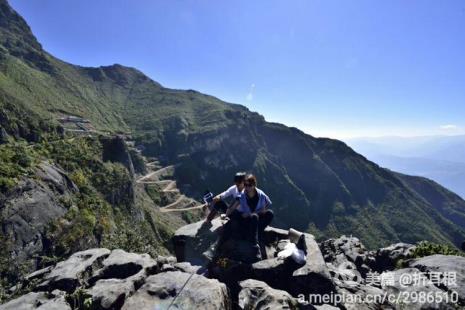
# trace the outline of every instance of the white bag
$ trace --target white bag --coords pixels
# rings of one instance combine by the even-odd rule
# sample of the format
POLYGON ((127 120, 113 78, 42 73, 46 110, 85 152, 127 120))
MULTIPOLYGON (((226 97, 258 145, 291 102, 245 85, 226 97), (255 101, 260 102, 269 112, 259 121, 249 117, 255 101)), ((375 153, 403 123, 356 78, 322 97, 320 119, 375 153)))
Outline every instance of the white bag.
POLYGON ((289 242, 285 247, 284 250, 283 250, 278 253, 278 258, 280 259, 284 259, 290 257, 297 263, 300 264, 304 264, 306 261, 306 256, 304 252, 302 250, 298 249, 294 243, 289 242))

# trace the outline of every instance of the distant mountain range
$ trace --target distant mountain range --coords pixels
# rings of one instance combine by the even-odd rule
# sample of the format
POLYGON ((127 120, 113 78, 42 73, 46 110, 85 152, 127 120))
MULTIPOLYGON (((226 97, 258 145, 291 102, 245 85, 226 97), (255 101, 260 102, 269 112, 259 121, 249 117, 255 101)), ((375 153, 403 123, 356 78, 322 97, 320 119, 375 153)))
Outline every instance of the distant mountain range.
POLYGON ((458 135, 456 136, 436 136, 414 137, 405 138, 397 137, 363 138, 351 139, 345 140, 355 150, 383 167, 408 174, 422 176, 432 179, 465 198, 465 135, 458 135))
MULTIPOLYGON (((176 179, 183 190, 193 195, 199 195, 207 188, 217 193, 231 184, 231 176, 238 170, 252 171, 258 175, 258 186, 268 193, 273 201, 276 226, 289 227, 311 232, 320 238, 354 234, 360 237, 368 247, 383 246, 397 241, 412 242, 423 240, 459 245, 465 238, 465 201, 452 192, 425 178, 411 177, 382 168, 354 151, 341 141, 313 137, 296 128, 266 121, 263 116, 240 105, 227 103, 214 97, 191 90, 180 90, 165 88, 135 69, 119 65, 91 68, 69 64, 56 58, 43 50, 26 23, 4 0, 0 0, 0 123, 2 134, 16 141, 24 139, 32 143, 40 143, 54 132, 62 132, 63 128, 59 121, 65 114, 83 117, 91 122, 96 132, 110 134, 120 133, 133 136, 137 145, 143 146, 145 155, 156 157, 165 165, 176 164, 176 179)), ((3 175, 5 184, 15 184, 7 175, 3 175)), ((9 192, 2 194, 8 198, 9 192)))

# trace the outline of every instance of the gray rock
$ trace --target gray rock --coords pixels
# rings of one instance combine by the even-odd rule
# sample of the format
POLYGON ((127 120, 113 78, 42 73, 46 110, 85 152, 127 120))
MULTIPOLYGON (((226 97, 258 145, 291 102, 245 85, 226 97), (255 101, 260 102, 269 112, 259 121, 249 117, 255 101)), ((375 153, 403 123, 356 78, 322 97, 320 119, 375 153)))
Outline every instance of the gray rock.
POLYGON ((172 266, 177 270, 188 273, 198 273, 198 272, 201 268, 201 266, 192 266, 190 263, 186 262, 180 262, 182 263, 177 263, 172 266))
POLYGON ((369 272, 370 272, 375 265, 375 258, 373 254, 367 250, 357 237, 348 237, 344 235, 339 238, 327 240, 321 243, 320 247, 325 260, 329 264, 333 266, 337 269, 344 265, 348 265, 352 262, 360 274, 364 276, 369 272))
POLYGON ((364 301, 367 296, 378 298, 383 298, 385 291, 379 288, 361 283, 347 282, 338 283, 336 291, 341 296, 345 296, 345 300, 341 304, 345 309, 350 310, 366 310, 389 309, 394 309, 388 302, 381 303, 383 301, 376 299, 372 301, 363 303, 355 299, 359 298, 364 301), (353 295, 353 298, 349 297, 353 295))
POLYGON ((330 305, 326 304, 322 305, 320 305, 312 306, 313 309, 318 310, 339 310, 340 308, 330 305))
POLYGON ((203 253, 210 249, 217 239, 219 233, 222 226, 222 221, 218 218, 212 221, 211 225, 204 225, 204 221, 201 221, 184 226, 178 229, 175 233, 173 240, 177 262, 189 262, 193 265, 197 265, 202 266, 208 262, 208 258, 203 253))
POLYGON ((452 280, 445 280, 439 287, 450 292, 456 292, 461 304, 465 305, 465 257, 449 255, 439 255, 439 254, 412 260, 409 264, 410 267, 416 268, 423 272, 428 273, 431 279, 431 273, 435 274, 439 273, 444 276, 449 275, 456 280, 455 286, 452 280))
POLYGON ((335 284, 335 285, 340 287, 346 285, 350 285, 360 283, 365 283, 364 279, 360 273, 357 269, 354 263, 348 261, 340 264, 336 267, 331 263, 327 263, 328 268, 335 284))
POLYGON ((58 263, 55 267, 49 274, 44 277, 45 281, 38 285, 37 290, 51 291, 55 289, 60 289, 68 292, 72 292, 79 286, 85 284, 88 279, 99 266, 105 258, 109 256, 111 250, 100 248, 98 249, 92 249, 75 253, 72 255, 65 261, 58 263))
POLYGON ((32 281, 37 279, 41 279, 46 275, 51 272, 51 271, 54 267, 55 266, 50 266, 36 271, 32 273, 25 276, 24 279, 26 281, 32 281))
POLYGON ((260 281, 250 279, 240 282, 241 290, 238 299, 238 304, 240 308, 245 310, 262 309, 298 309, 298 303, 296 299, 291 296, 288 292, 281 290, 273 289, 265 283, 260 281))
POLYGON ((9 138, 9 136, 4 128, 0 126, 0 144, 3 144, 8 142, 9 138))
POLYGON ((293 259, 288 259, 284 260, 276 258, 269 258, 252 264, 251 269, 251 273, 250 277, 257 280, 262 281, 266 283, 275 288, 282 289, 288 289, 291 284, 293 271, 300 267, 291 260, 293 259))
POLYGON ((153 274, 157 272, 158 266, 157 261, 153 259, 147 254, 143 254, 129 253, 121 249, 117 249, 112 251, 110 255, 103 261, 103 267, 95 271, 92 277, 89 281, 91 283, 101 279, 108 279, 112 278, 121 279, 125 279, 135 275, 142 277, 148 274, 153 274))
POLYGON ((66 191, 77 192, 79 188, 74 184, 65 172, 61 169, 55 166, 51 165, 47 162, 42 162, 39 167, 39 169, 37 172, 37 176, 47 183, 51 185, 61 194, 68 192, 66 191))
POLYGON ((88 281, 91 286, 94 282, 96 284, 86 291, 86 294, 91 296, 94 306, 103 309, 119 309, 122 305, 127 297, 142 285, 147 276, 153 274, 159 270, 157 262, 147 254, 141 254, 129 253, 119 249, 112 251, 110 255, 102 263, 103 267, 95 271, 93 276, 88 281))
POLYGON ((67 211, 66 207, 60 202, 61 198, 67 197, 78 189, 69 179, 63 171, 57 167, 44 162, 40 166, 36 173, 36 178, 24 179, 8 194, 3 202, 3 206, 0 210, 0 216, 4 233, 8 238, 8 243, 12 245, 11 252, 12 259, 26 268, 28 272, 36 269, 37 262, 34 257, 39 255, 44 251, 44 246, 42 242, 45 229, 49 223, 58 218, 62 217, 67 211))
POLYGON ((2 305, 0 305, 0 310, 30 310, 34 309, 47 310, 70 310, 72 309, 66 301, 64 292, 58 291, 56 290, 51 293, 39 292, 38 293, 34 292, 29 293, 2 305))
POLYGON ((176 271, 177 269, 173 265, 169 264, 163 264, 161 268, 160 267, 160 272, 176 271))
MULTIPOLYGON (((416 295, 421 297, 422 293, 426 299, 427 294, 434 296, 438 293, 442 293, 444 292, 430 282, 428 278, 419 270, 415 268, 404 268, 393 271, 387 271, 381 274, 381 277, 389 278, 391 280, 389 284, 384 281, 382 288, 389 294, 405 296, 411 297, 416 295), (402 277, 413 280, 409 283, 400 281, 402 277)), ((392 303, 393 307, 397 308, 408 307, 408 309, 416 310, 423 309, 451 309, 452 304, 447 305, 445 302, 439 303, 424 301, 420 298, 414 302, 410 299, 402 300, 398 303, 392 303)))
POLYGON ((158 255, 156 259, 157 262, 159 267, 163 266, 165 264, 170 264, 172 265, 176 263, 177 261, 177 259, 175 257, 171 256, 164 256, 158 255))
MULTIPOLYGON (((329 270, 325 263, 317 243, 312 235, 308 234, 304 234, 307 248, 307 257, 306 262, 303 266, 297 264, 290 258, 283 260, 276 258, 266 259, 253 264, 251 268, 251 277, 264 282, 275 288, 286 290, 296 296, 300 294, 319 293, 329 293, 335 289, 329 270)), ((303 233, 292 230, 285 236, 295 243, 303 233)), ((281 248, 287 241, 278 241, 278 244, 282 243, 281 248)))
POLYGON ((415 250, 416 246, 412 244, 402 243, 397 243, 387 247, 379 249, 376 253, 376 268, 379 272, 384 271, 395 269, 397 264, 399 260, 403 260, 407 259, 412 255, 414 250, 415 250))
POLYGON ((218 281, 213 279, 208 279, 202 276, 195 274, 190 274, 178 271, 168 272, 153 275, 147 278, 145 284, 133 295, 127 299, 122 309, 127 310, 137 309, 141 310, 166 309, 174 300, 173 309, 204 309, 208 310, 221 309, 231 309, 231 304, 229 295, 226 286, 218 281))
POLYGON ((265 243, 269 244, 277 242, 280 240, 289 238, 288 237, 289 233, 287 230, 280 229, 273 227, 269 226, 265 228, 264 235, 263 233, 265 243))
POLYGON ((290 291, 293 295, 314 293, 318 293, 322 294, 329 293, 335 289, 329 270, 323 258, 320 248, 312 235, 305 233, 305 240, 307 251, 306 264, 295 270, 292 275, 290 291))
POLYGON ((96 282, 94 286, 86 290, 86 294, 92 298, 92 303, 95 308, 102 309, 120 309, 129 295, 135 292, 134 282, 126 279, 103 279, 96 282))

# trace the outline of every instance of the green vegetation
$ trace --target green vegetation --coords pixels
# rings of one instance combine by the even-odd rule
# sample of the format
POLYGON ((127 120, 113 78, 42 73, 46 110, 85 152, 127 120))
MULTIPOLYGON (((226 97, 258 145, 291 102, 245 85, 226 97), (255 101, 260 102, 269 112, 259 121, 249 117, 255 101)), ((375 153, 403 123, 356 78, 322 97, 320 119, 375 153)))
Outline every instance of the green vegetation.
POLYGON ((91 297, 87 294, 83 288, 78 288, 71 294, 67 294, 65 298, 69 303, 72 307, 74 309, 89 310, 93 309, 93 302, 91 297))
MULTIPOLYGON (((177 227, 181 226, 183 222, 169 215, 161 214, 150 201, 143 187, 134 193, 132 189, 132 177, 128 171, 121 163, 103 161, 103 146, 100 137, 70 137, 60 140, 44 141, 30 145, 23 141, 13 142, 0 146, 0 154, 2 161, 0 176, 3 186, 0 192, 5 195, 22 179, 35 178, 40 163, 46 160, 62 168, 79 190, 68 196, 60 197, 60 203, 68 209, 64 217, 51 222, 44 236, 46 246, 40 256, 39 267, 45 267, 67 257, 74 252, 91 247, 119 248, 133 252, 145 252, 155 256, 167 253, 171 245, 169 240, 177 227), (144 215, 141 219, 138 214, 144 215)), ((0 240, 0 298, 5 295, 4 290, 8 283, 14 283, 21 275, 30 271, 10 258, 9 237, 2 234, 0 240)), ((160 196, 154 188, 151 194, 160 196)), ((27 291, 26 287, 21 293, 27 291)))
POLYGON ((452 246, 441 244, 436 244, 431 242, 425 241, 421 241, 423 242, 418 243, 413 253, 411 258, 418 258, 436 254, 449 255, 464 256, 465 258, 465 253, 452 246))
POLYGON ((452 255, 465 257, 465 253, 459 250, 455 247, 445 244, 440 244, 427 241, 422 241, 417 243, 415 248, 412 254, 404 259, 400 259, 395 262, 396 269, 406 268, 409 266, 408 262, 410 259, 414 259, 438 254, 443 255, 452 255))
POLYGON ((8 191, 16 185, 20 177, 25 176, 30 176, 33 171, 34 166, 38 163, 36 159, 35 153, 31 148, 27 147, 27 144, 23 142, 18 142, 16 143, 0 145, 0 162, 2 163, 0 166, 0 193, 8 191))

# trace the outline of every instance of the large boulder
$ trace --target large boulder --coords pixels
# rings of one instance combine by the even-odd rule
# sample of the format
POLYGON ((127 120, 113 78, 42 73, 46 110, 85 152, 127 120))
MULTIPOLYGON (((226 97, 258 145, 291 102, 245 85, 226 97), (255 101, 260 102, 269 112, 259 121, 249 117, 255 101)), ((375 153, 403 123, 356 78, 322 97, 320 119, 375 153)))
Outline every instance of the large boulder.
POLYGON ((61 291, 56 290, 50 293, 40 292, 31 292, 11 301, 0 306, 0 310, 32 310, 36 309, 45 310, 72 310, 71 306, 66 302, 65 297, 65 293, 61 291))
MULTIPOLYGON (((318 245, 312 234, 303 233, 307 250, 306 263, 292 273, 291 285, 290 290, 293 295, 317 293, 320 294, 326 294, 332 292, 335 288, 328 268, 318 245)), ((297 242, 296 239, 300 238, 300 233, 290 230, 290 237, 291 241, 297 242), (292 236, 296 234, 296 238, 292 236)))
POLYGON ((284 289, 288 289, 289 287, 293 271, 299 267, 297 264, 293 263, 292 259, 288 259, 284 260, 276 257, 263 260, 255 263, 251 265, 252 278, 265 282, 275 288, 284 289))
POLYGON ((375 265, 375 256, 365 248, 358 238, 350 236, 350 237, 344 235, 338 238, 326 240, 320 244, 321 250, 325 260, 332 272, 337 272, 337 270, 344 269, 348 266, 354 266, 359 273, 364 276, 369 272, 370 272, 375 265))
POLYGON ((92 287, 86 290, 86 294, 91 297, 94 307, 101 309, 119 309, 122 305, 127 297, 135 292, 143 283, 148 275, 156 273, 159 269, 157 261, 153 259, 147 254, 141 254, 129 253, 118 249, 112 251, 108 258, 103 261, 102 268, 96 270, 88 282, 92 287))
POLYGON ((269 286, 265 283, 260 281, 250 279, 240 282, 241 290, 238 297, 238 304, 240 309, 248 310, 261 309, 298 309, 298 301, 287 292, 285 291, 274 289, 269 286))
POLYGON ((231 300, 226 286, 218 281, 213 279, 208 279, 201 275, 185 273, 180 271, 174 271, 161 273, 148 277, 142 287, 124 303, 123 310, 130 310, 135 309, 142 310, 165 309, 173 304, 173 309, 195 309, 216 310, 231 309, 231 300))
POLYGON ((194 265, 200 265, 198 266, 206 265, 209 261, 208 257, 204 253, 209 250, 211 250, 211 248, 217 239, 223 226, 223 222, 217 218, 212 221, 211 225, 205 225, 203 220, 198 222, 183 226, 176 231, 172 239, 174 246, 176 257, 179 262, 189 262, 194 265))
POLYGON ((461 305, 465 307, 465 257, 449 255, 441 255, 437 254, 416 259, 409 262, 409 266, 418 269, 423 272, 425 272, 435 285, 448 292, 457 295, 461 305), (436 278, 439 274, 440 277, 439 284, 436 284, 437 280, 436 278))
POLYGON ((99 309, 120 309, 128 296, 134 293, 136 289, 135 282, 130 280, 124 279, 103 279, 96 282, 94 286, 86 290, 86 295, 91 297, 94 308, 99 309))
POLYGON ((436 298, 437 294, 444 294, 445 292, 438 288, 430 281, 426 275, 416 268, 404 268, 391 271, 386 271, 380 275, 381 279, 385 279, 382 283, 382 289, 388 294, 392 296, 400 296, 399 300, 394 299, 390 302, 393 308, 397 308, 408 307, 408 309, 416 310, 425 309, 453 309, 453 304, 451 303, 447 304, 444 297, 440 303, 436 298), (431 300, 428 300, 428 295, 431 295, 431 300), (420 298, 420 296, 424 296, 424 298, 420 298))
POLYGON ((157 261, 153 259, 147 254, 143 254, 129 253, 121 249, 117 249, 112 251, 110 255, 102 262, 102 268, 96 270, 89 282, 94 282, 100 279, 111 279, 109 278, 125 279, 135 275, 150 274, 155 274, 158 267, 157 261))
POLYGON ((44 282, 38 285, 37 290, 42 291, 52 291, 55 289, 59 289, 68 292, 72 292, 79 286, 85 285, 90 276, 101 266, 103 260, 110 255, 110 250, 102 248, 97 249, 92 249, 75 253, 66 260, 57 264, 53 270, 44 277, 44 282))
POLYGON ((341 306, 348 310, 366 310, 389 309, 393 309, 390 304, 386 301, 383 303, 381 298, 384 296, 385 291, 378 287, 376 287, 362 283, 358 283, 353 281, 338 281, 336 290, 337 294, 336 296, 344 297, 345 299, 339 301, 341 306), (368 296, 374 300, 366 301, 366 300, 368 296))
POLYGON ((4 235, 8 237, 8 242, 11 246, 8 250, 13 261, 20 265, 28 271, 32 271, 36 269, 39 263, 38 257, 42 254, 46 247, 43 242, 45 229, 51 222, 63 216, 68 211, 63 201, 78 190, 62 169, 43 161, 39 166, 34 177, 21 180, 16 187, 7 194, 3 201, 0 196, 0 217, 2 220, 1 224, 4 235))
POLYGON ((384 248, 378 249, 375 256, 376 258, 376 270, 381 271, 388 270, 392 270, 396 268, 398 264, 402 261, 410 258, 414 251, 416 247, 415 245, 406 243, 396 243, 384 248))

